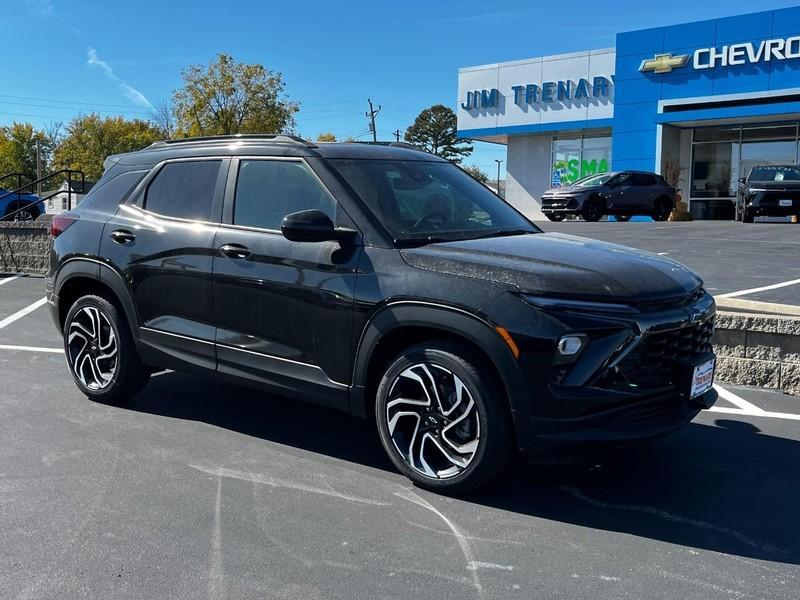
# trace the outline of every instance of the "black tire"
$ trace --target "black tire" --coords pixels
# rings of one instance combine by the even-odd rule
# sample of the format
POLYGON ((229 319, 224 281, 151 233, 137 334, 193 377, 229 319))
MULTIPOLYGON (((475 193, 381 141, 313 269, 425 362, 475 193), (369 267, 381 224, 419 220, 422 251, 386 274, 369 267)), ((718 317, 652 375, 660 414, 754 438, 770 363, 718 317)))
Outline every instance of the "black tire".
POLYGON ((743 213, 742 221, 745 223, 754 223, 754 215, 751 211, 745 210, 744 215, 743 213))
POLYGON ((626 215, 615 215, 615 219, 620 222, 626 222, 630 221, 631 217, 632 216, 626 215))
POLYGON ((17 221, 35 221, 40 215, 40 211, 36 205, 27 207, 26 203, 12 202, 14 203, 9 204, 3 217, 3 220, 8 221, 16 220, 17 221), (11 214, 21 209, 25 209, 16 214, 11 214))
POLYGON ((485 485, 504 471, 512 452, 510 418, 504 402, 505 394, 493 373, 486 368, 484 359, 475 355, 469 348, 449 341, 442 340, 419 344, 405 350, 388 364, 380 380, 376 396, 376 420, 381 442, 396 468, 420 487, 445 493, 465 493, 485 485), (464 385, 460 403, 454 403, 453 394, 449 394, 440 407, 448 403, 450 411, 428 411, 428 407, 401 402, 397 412, 404 413, 400 417, 393 415, 394 429, 390 432, 389 406, 397 393, 404 398, 417 394, 423 400, 427 396, 419 383, 410 377, 408 373, 425 375, 422 365, 437 379, 436 389, 442 391, 450 389, 448 382, 456 383, 450 376, 454 376, 464 385), (454 451, 453 440, 443 438, 443 432, 453 429, 446 437, 464 435, 454 441, 462 448, 475 448, 464 465, 457 467, 438 450, 440 443, 456 458, 461 459, 467 454, 454 451), (409 453, 411 456, 416 439, 420 439, 419 454, 423 461, 411 461, 400 449, 410 436, 409 453), (432 477, 421 470, 424 463, 433 472, 437 456, 454 473, 447 473, 448 468, 436 470, 432 477), (420 414, 417 420, 405 412, 409 407, 420 414), (438 421, 438 425, 430 425, 431 416, 438 421), (467 409, 462 415, 459 406, 467 409))
POLYGON ((64 348, 70 372, 78 388, 91 399, 108 404, 121 404, 140 392, 149 380, 150 371, 142 365, 127 323, 120 316, 115 306, 101 296, 87 295, 78 299, 69 310, 64 323, 64 348), (109 345, 113 339, 116 354, 114 358, 103 357, 110 351, 109 345))
POLYGON ((601 201, 596 198, 590 198, 585 201, 581 211, 581 215, 584 220, 588 222, 598 222, 604 215, 604 207, 601 201))
POLYGON ((552 213, 550 214, 546 214, 547 219, 554 222, 560 222, 564 220, 566 215, 565 215, 561 213, 552 213))
POLYGON ((654 209, 652 216, 653 220, 662 222, 667 221, 673 209, 673 204, 670 199, 664 197, 656 199, 654 209))

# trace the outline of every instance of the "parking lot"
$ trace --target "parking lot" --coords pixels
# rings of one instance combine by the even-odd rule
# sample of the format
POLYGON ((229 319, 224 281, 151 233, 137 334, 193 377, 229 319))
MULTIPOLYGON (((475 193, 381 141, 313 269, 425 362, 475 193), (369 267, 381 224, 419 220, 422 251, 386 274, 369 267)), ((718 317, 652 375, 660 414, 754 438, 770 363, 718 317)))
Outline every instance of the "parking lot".
MULTIPOLYGON (((0 559, 0 598, 610 598, 797 598, 800 587, 800 398, 752 388, 723 386, 718 404, 679 433, 641 449, 597 458, 596 464, 553 467, 516 465, 498 485, 468 498, 450 498, 421 491, 392 469, 368 423, 343 414, 236 387, 170 372, 157 375, 128 407, 94 404, 77 391, 65 366, 60 339, 43 304, 42 278, 0 278, 0 522, 4 523, 0 559)), ((800 226, 717 223, 571 223, 541 224, 545 228, 623 243, 676 258, 702 273, 712 293, 798 304, 800 280, 800 226)))

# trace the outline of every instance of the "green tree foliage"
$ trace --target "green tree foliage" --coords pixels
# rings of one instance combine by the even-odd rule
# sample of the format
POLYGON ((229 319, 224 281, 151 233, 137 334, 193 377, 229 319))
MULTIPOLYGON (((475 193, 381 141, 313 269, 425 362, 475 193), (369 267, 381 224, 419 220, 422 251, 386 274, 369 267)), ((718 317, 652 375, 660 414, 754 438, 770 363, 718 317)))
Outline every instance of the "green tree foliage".
POLYGON ((336 142, 337 140, 334 134, 330 132, 320 133, 317 137, 317 142, 336 142))
POLYGON ((469 140, 458 138, 457 134, 456 115, 449 107, 437 104, 422 111, 407 130, 404 137, 406 141, 440 157, 459 163, 465 157, 471 154, 474 147, 468 144, 469 140))
POLYGON ((96 114, 92 114, 74 118, 66 127, 66 135, 54 152, 54 165, 55 169, 68 168, 83 171, 88 179, 97 179, 102 175, 104 159, 109 155, 130 152, 141 149, 162 138, 162 132, 150 122, 138 119, 127 120, 120 116, 103 118, 96 114))
POLYGON ((206 67, 199 65, 191 65, 182 71, 184 86, 174 91, 172 99, 175 119, 176 137, 246 133, 279 133, 292 131, 295 124, 294 115, 299 109, 299 104, 288 99, 284 93, 285 84, 281 73, 269 71, 263 65, 239 63, 227 54, 220 53, 214 61, 206 67))
MULTIPOLYGON (((42 162, 42 172, 46 174, 48 165, 52 155, 54 143, 45 132, 36 130, 30 123, 15 123, 10 126, 0 127, 0 175, 16 172, 35 175, 37 165, 37 141, 39 142, 42 162)), ((14 181, 8 179, 0 182, 0 186, 7 187, 14 185, 14 181)))
POLYGON ((485 183, 489 181, 489 177, 488 174, 475 165, 461 167, 474 178, 481 182, 481 183, 485 183))

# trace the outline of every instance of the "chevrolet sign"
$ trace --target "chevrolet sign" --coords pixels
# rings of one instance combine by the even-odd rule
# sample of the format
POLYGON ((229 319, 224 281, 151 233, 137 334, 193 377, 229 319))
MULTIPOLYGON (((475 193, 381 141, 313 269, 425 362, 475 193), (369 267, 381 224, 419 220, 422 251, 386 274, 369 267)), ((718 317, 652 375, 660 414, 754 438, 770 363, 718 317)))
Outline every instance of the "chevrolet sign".
MULTIPOLYGON (((779 38, 764 40, 756 44, 751 42, 726 45, 719 47, 706 47, 695 50, 692 57, 692 68, 698 70, 752 64, 774 61, 782 61, 800 58, 800 35, 786 38, 779 38)), ((639 70, 643 72, 652 72, 656 74, 670 73, 675 68, 682 67, 688 63, 689 55, 676 56, 670 53, 658 53, 651 59, 646 59, 641 62, 639 70)))

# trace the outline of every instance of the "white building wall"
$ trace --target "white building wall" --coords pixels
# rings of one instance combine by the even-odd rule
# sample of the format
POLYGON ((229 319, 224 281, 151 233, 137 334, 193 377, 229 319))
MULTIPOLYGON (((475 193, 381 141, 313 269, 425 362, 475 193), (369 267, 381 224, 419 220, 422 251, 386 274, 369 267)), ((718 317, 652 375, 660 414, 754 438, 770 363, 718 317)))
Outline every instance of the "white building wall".
POLYGON ((545 218, 541 210, 540 198, 543 192, 550 187, 550 171, 552 136, 548 135, 514 136, 508 138, 507 154, 506 201, 531 219, 540 220, 545 218))

